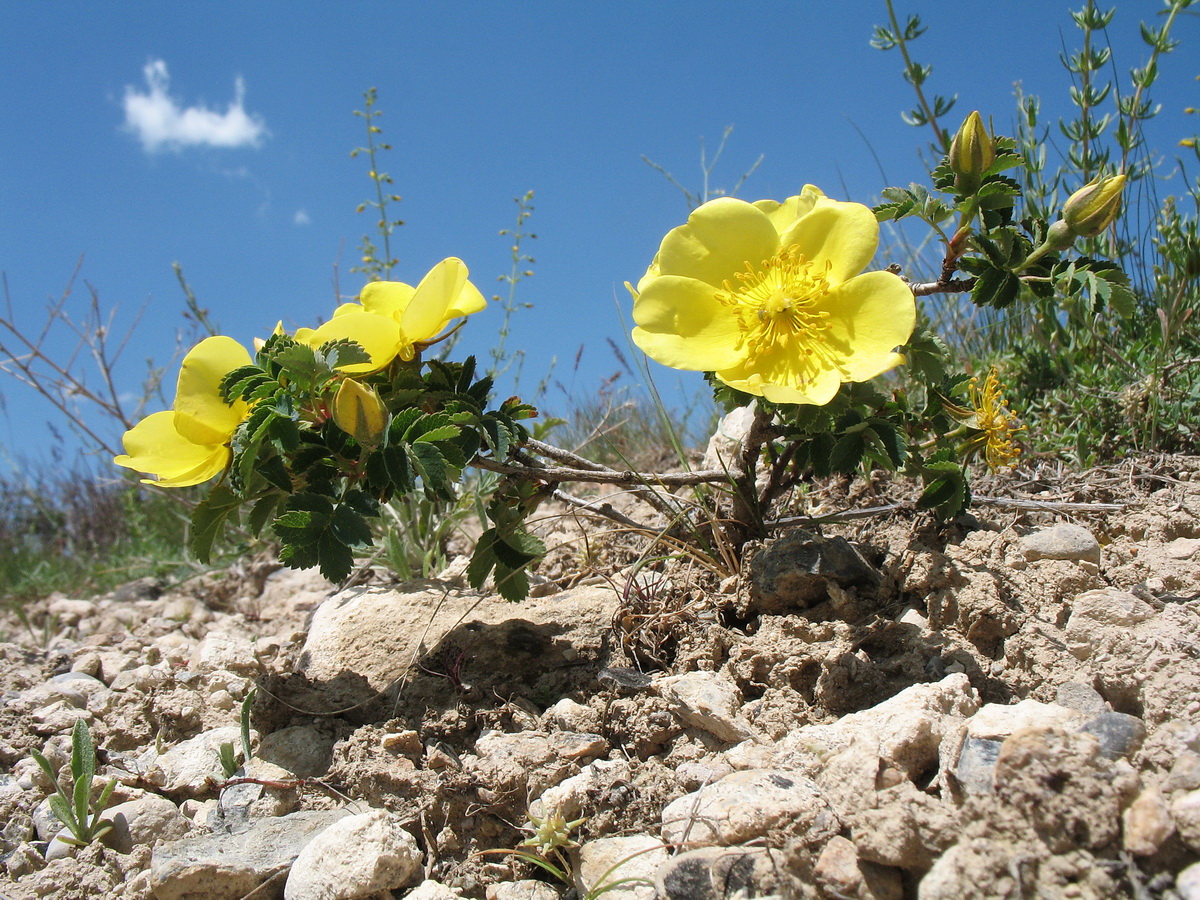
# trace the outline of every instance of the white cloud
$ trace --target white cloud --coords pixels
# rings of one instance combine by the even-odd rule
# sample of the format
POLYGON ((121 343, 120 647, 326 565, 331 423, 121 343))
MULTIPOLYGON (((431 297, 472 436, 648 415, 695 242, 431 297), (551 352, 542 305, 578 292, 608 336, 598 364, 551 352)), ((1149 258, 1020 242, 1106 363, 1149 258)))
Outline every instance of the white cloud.
POLYGON ((311 218, 305 209, 298 209, 293 216, 293 223, 298 226, 305 226, 311 224, 311 218))
POLYGON ((245 85, 240 75, 235 81, 235 98, 222 113, 200 104, 185 107, 169 93, 169 74, 165 60, 150 60, 143 69, 147 88, 144 93, 132 86, 126 86, 123 104, 125 115, 125 127, 136 135, 147 152, 153 153, 165 148, 178 149, 189 146, 238 147, 259 145, 268 132, 261 116, 248 114, 244 107, 245 85))

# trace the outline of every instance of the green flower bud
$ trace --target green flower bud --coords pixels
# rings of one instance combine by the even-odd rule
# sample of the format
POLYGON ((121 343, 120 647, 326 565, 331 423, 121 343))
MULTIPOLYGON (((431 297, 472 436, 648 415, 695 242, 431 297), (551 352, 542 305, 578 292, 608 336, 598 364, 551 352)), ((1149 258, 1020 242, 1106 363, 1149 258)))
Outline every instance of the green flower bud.
POLYGON ((1094 237, 1109 227, 1116 219, 1120 211, 1122 194, 1126 179, 1124 173, 1118 175, 1098 178, 1076 191, 1066 202, 1063 209, 1063 218, 1074 237, 1094 237))
POLYGON ((994 142, 983 123, 978 111, 973 111, 968 116, 952 140, 948 156, 948 165, 955 175, 955 187, 960 194, 972 194, 979 189, 983 174, 995 160, 994 142))
POLYGON ((388 410, 375 392, 351 378, 346 378, 342 382, 333 401, 332 416, 336 425, 365 447, 372 447, 377 445, 387 425, 388 410))

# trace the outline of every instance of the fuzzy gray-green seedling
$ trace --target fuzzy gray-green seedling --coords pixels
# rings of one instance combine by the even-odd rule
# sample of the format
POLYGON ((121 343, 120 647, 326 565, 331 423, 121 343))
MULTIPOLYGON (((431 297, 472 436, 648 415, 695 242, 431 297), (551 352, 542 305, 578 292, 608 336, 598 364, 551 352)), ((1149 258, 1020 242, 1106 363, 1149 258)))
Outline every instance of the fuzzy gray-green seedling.
POLYGON ((70 837, 59 835, 60 840, 77 847, 85 846, 98 839, 112 829, 112 822, 100 818, 116 785, 115 779, 107 783, 94 803, 91 798, 96 765, 95 746, 84 718, 78 718, 72 731, 71 772, 71 788, 69 792, 59 783, 58 773, 45 756, 36 750, 32 751, 33 758, 55 785, 56 793, 48 798, 51 810, 70 833, 70 837))

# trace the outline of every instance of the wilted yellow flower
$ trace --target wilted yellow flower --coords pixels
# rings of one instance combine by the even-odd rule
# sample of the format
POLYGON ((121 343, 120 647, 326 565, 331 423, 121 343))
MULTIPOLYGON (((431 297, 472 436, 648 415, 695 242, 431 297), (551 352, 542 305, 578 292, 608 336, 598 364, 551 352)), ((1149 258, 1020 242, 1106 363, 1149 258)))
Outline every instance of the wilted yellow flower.
POLYGON ((314 347, 334 339, 350 339, 362 346, 371 357, 371 362, 344 366, 340 369, 346 373, 357 374, 380 370, 397 357, 411 361, 419 349, 437 341, 453 320, 481 311, 487 306, 484 297, 468 279, 468 269, 460 259, 450 257, 435 265, 416 287, 400 282, 376 281, 366 285, 360 295, 360 303, 348 303, 340 305, 330 320, 316 329, 302 328, 297 330, 295 339, 314 347))
POLYGON ((356 439, 359 444, 370 447, 377 445, 387 425, 388 411, 376 392, 351 378, 346 378, 341 382, 332 405, 332 418, 339 428, 356 439))
POLYGON ((1014 465, 1019 458, 1021 451, 1015 440, 1015 436, 1024 429, 1008 408, 1003 396, 1004 387, 999 380, 995 367, 991 367, 981 386, 978 379, 972 379, 970 385, 971 400, 974 414, 974 423, 977 433, 968 443, 966 453, 969 457, 982 452, 989 469, 994 471, 1014 465))
POLYGON ((158 480, 142 479, 166 487, 185 487, 201 483, 224 471, 231 457, 230 443, 233 433, 248 414, 249 406, 240 399, 229 405, 220 396, 219 384, 230 371, 251 363, 250 353, 234 340, 223 336, 213 336, 202 341, 185 356, 178 379, 174 410, 153 413, 123 435, 124 454, 114 458, 114 464, 155 476, 158 480))
POLYGON ((868 206, 829 199, 809 184, 802 193, 781 203, 768 200, 751 203, 724 196, 693 210, 686 224, 670 230, 635 293, 633 341, 650 357, 672 368, 714 372, 727 385, 774 402, 823 405, 831 400, 843 382, 864 382, 904 361, 895 349, 909 340, 915 321, 915 300, 910 288, 896 275, 882 271, 859 274, 874 255, 878 241, 878 223, 868 206))

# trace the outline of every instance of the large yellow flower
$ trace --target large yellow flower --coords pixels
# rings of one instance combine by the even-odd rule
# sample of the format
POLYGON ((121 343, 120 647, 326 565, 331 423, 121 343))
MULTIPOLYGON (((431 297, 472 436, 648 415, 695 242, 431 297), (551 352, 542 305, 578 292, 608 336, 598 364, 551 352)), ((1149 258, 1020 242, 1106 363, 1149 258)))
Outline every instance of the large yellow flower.
POLYGON ((316 329, 301 328, 296 331, 296 339, 315 348, 327 341, 348 338, 360 344, 371 357, 370 363, 342 366, 341 370, 350 374, 359 374, 384 368, 398 355, 405 360, 412 360, 420 346, 435 342, 453 320, 484 310, 486 303, 484 297, 468 279, 468 269, 461 259, 450 257, 435 265, 416 287, 400 282, 377 281, 366 285, 360 295, 360 303, 348 303, 340 305, 330 320, 316 329))
POLYGON ((693 211, 686 224, 670 230, 635 293, 633 341, 650 357, 672 368, 714 372, 727 385, 774 402, 823 405, 832 399, 843 382, 863 382, 904 362, 895 349, 909 339, 915 323, 915 300, 910 288, 896 275, 882 271, 860 274, 874 255, 878 241, 878 223, 868 206, 829 199, 810 184, 783 203, 767 200, 750 203, 733 198, 717 198, 693 211))
POLYGON ((234 340, 223 336, 213 336, 202 341, 185 356, 178 379, 174 409, 151 414, 125 433, 122 442, 127 453, 114 458, 114 464, 155 476, 158 480, 142 479, 166 487, 184 487, 202 483, 225 470, 231 456, 230 443, 233 433, 248 414, 248 404, 239 400, 230 405, 221 398, 219 388, 222 378, 232 370, 251 363, 250 353, 234 340))

